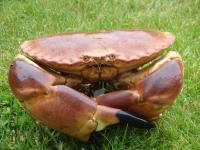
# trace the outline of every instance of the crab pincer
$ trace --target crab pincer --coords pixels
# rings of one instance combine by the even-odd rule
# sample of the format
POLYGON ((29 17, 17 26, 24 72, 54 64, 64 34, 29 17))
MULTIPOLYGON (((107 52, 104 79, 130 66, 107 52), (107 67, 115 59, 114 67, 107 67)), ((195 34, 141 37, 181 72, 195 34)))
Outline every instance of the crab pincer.
POLYGON ((31 114, 35 118, 45 124, 49 127, 67 134, 84 141, 88 140, 92 132, 102 130, 110 125, 122 122, 126 123, 130 123, 139 128, 151 128, 155 126, 152 120, 157 118, 170 106, 174 103, 176 98, 181 90, 183 82, 183 62, 180 55, 177 52, 171 51, 163 58, 160 57, 164 51, 175 41, 175 37, 169 32, 165 32, 146 30, 127 30, 123 31, 114 31, 91 33, 68 33, 38 38, 39 39, 26 41, 21 46, 22 53, 16 56, 11 65, 8 76, 9 82, 11 89, 20 102, 31 114), (108 93, 104 93, 98 96, 91 95, 89 91, 95 91, 94 87, 98 82, 111 83, 115 90, 108 93))
POLYGON ((31 113, 33 117, 52 128, 62 132, 70 135, 84 141, 88 140, 92 132, 103 130, 107 126, 121 122, 130 122, 134 123, 137 127, 146 128, 151 128, 155 125, 151 122, 133 115, 127 113, 122 111, 122 110, 100 105, 87 96, 63 84, 67 84, 65 78, 56 74, 49 70, 45 70, 38 65, 22 55, 18 55, 13 62, 10 68, 9 75, 9 82, 12 90, 23 106, 31 113))
POLYGON ((179 54, 171 51, 167 56, 148 67, 142 69, 136 73, 128 73, 123 75, 118 78, 117 86, 121 86, 123 90, 107 93, 109 94, 105 94, 95 97, 98 104, 121 109, 132 114, 135 114, 149 120, 154 120, 161 116, 164 111, 174 103, 177 96, 180 92, 182 88, 183 82, 183 63, 181 58, 179 54))

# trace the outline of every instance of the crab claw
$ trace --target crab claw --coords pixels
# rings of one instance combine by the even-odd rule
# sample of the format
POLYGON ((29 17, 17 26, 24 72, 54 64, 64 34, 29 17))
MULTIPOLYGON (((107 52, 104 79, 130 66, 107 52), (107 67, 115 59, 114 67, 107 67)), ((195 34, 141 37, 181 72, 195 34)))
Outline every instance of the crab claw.
POLYGON ((133 123, 137 126, 147 128, 155 127, 153 126, 155 125, 151 122, 133 115, 127 113, 122 111, 122 110, 99 105, 89 97, 67 86, 66 79, 63 77, 47 69, 48 68, 44 69, 29 59, 22 55, 18 55, 13 62, 10 68, 9 75, 9 83, 12 90, 15 95, 19 100, 23 107, 25 107, 32 115, 32 116, 51 128, 62 132, 68 134, 81 140, 86 141, 89 139, 91 133, 95 131, 99 131, 103 129, 107 126, 121 122, 129 122, 133 123))
POLYGON ((167 56, 149 67, 145 68, 141 70, 135 74, 131 73, 127 75, 123 75, 118 79, 119 83, 118 82, 119 86, 125 87, 128 89, 120 91, 113 92, 95 97, 98 104, 120 109, 121 109, 132 114, 135 114, 150 120, 153 120, 157 118, 171 105, 175 102, 175 99, 180 92, 182 87, 183 81, 183 63, 181 57, 177 52, 170 51, 167 56))

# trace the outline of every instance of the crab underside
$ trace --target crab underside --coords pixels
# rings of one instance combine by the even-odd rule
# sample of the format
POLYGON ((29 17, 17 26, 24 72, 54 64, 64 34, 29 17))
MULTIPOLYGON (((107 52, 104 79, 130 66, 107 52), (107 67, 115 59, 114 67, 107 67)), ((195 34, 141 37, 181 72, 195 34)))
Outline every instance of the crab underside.
POLYGON ((32 116, 50 127, 75 137, 81 140, 87 141, 92 132, 104 129, 106 126, 120 122, 128 122, 142 128, 150 128, 154 126, 152 121, 156 119, 170 106, 174 103, 176 97, 180 93, 183 81, 183 63, 181 57, 177 52, 171 51, 164 56, 162 52, 174 42, 174 36, 167 32, 133 30, 131 31, 117 31, 93 33, 71 33, 46 37, 35 40, 24 42, 21 47, 23 53, 16 56, 10 68, 9 75, 9 83, 12 90, 15 95, 26 109, 31 112, 32 116))

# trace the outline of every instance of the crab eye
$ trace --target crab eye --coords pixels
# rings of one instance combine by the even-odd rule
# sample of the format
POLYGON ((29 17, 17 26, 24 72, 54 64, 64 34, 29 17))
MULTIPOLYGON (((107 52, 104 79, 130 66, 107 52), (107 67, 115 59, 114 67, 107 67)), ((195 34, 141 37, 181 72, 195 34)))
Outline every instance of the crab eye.
POLYGON ((112 55, 109 56, 109 59, 113 61, 116 57, 116 56, 112 54, 112 55))
POLYGON ((91 58, 87 56, 83 56, 83 60, 84 62, 88 62, 92 59, 91 58))

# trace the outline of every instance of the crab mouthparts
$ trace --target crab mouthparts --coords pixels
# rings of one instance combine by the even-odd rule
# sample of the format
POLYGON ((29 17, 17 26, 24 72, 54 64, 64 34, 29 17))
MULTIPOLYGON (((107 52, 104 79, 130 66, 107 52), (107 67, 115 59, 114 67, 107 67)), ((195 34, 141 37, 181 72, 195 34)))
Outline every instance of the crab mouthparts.
POLYGON ((82 76, 86 79, 90 81, 101 80, 109 80, 115 77, 117 77, 115 76, 119 73, 118 72, 117 68, 116 68, 113 66, 105 64, 96 64, 91 66, 90 66, 82 71, 82 76))

